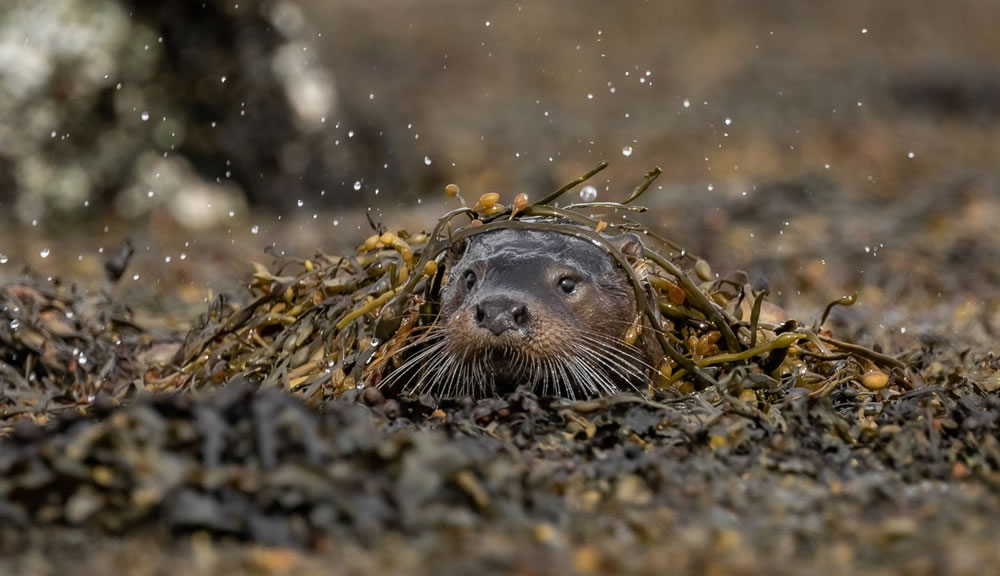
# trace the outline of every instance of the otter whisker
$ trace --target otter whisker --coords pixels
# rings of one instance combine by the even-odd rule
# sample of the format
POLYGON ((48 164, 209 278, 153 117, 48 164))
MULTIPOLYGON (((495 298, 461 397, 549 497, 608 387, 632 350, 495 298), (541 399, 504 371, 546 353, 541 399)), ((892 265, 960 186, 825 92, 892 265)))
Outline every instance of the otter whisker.
POLYGON ((446 346, 443 340, 432 344, 426 349, 408 359, 398 367, 386 378, 380 382, 379 387, 389 386, 414 371, 418 374, 422 373, 422 368, 426 368, 424 361, 427 357, 432 357, 436 355, 441 355, 446 346))
MULTIPOLYGON (((635 357, 634 362, 627 361, 623 357, 610 354, 602 354, 585 346, 580 346, 578 353, 581 357, 586 358, 593 363, 595 369, 605 373, 609 380, 625 380, 631 388, 638 390, 634 381, 645 379, 645 374, 641 367, 643 363, 635 357)), ((610 348, 607 343, 591 338, 585 338, 585 341, 595 348, 609 352, 620 351, 616 348, 610 348)), ((617 387, 613 387, 614 391, 618 391, 617 387)))
POLYGON ((462 355, 452 353, 449 357, 444 367, 444 373, 446 376, 440 384, 444 396, 454 396, 457 391, 464 371, 469 369, 468 363, 463 361, 462 355))
POLYGON ((595 377, 587 363, 581 356, 579 352, 580 346, 576 343, 571 343, 571 351, 573 356, 566 358, 566 366, 573 376, 573 382, 576 388, 580 388, 589 397, 597 394, 598 390, 595 377))
POLYGON ((589 392, 587 396, 594 394, 594 385, 592 381, 592 377, 587 371, 586 364, 581 362, 574 362, 566 364, 566 366, 572 376, 573 380, 574 386, 569 387, 571 391, 575 387, 589 392))
POLYGON ((610 381, 609 375, 595 365, 592 358, 592 352, 581 346, 578 346, 576 351, 579 368, 586 376, 585 388, 589 391, 588 396, 598 396, 602 390, 606 392, 613 393, 618 391, 610 381))
POLYGON ((446 341, 439 354, 439 356, 426 363, 426 368, 417 382, 409 387, 407 391, 415 394, 427 391, 432 393, 439 388, 443 388, 442 383, 450 379, 457 366, 456 365, 459 359, 456 355, 452 346, 446 341))
POLYGON ((617 385, 611 384, 611 382, 623 382, 630 388, 638 390, 635 382, 645 380, 645 375, 630 364, 621 362, 611 361, 599 354, 589 351, 587 357, 594 367, 594 369, 605 374, 605 379, 608 383, 605 389, 612 389, 617 392, 619 389, 617 385))
POLYGON ((561 379, 560 386, 557 387, 557 391, 561 388, 565 389, 567 393, 566 395, 575 400, 574 386, 569 385, 573 382, 567 370, 567 364, 564 362, 555 363, 561 379))
POLYGON ((593 333, 586 333, 580 332, 580 337, 588 342, 601 347, 609 352, 616 352, 612 357, 620 361, 619 356, 623 357, 640 366, 655 371, 656 367, 652 365, 642 356, 642 352, 633 346, 626 345, 619 341, 605 335, 593 333))
POLYGON ((607 374, 597 366, 595 364, 592 353, 584 347, 579 347, 580 368, 587 376, 587 386, 593 396, 599 395, 602 390, 611 394, 618 392, 617 387, 610 382, 607 374))

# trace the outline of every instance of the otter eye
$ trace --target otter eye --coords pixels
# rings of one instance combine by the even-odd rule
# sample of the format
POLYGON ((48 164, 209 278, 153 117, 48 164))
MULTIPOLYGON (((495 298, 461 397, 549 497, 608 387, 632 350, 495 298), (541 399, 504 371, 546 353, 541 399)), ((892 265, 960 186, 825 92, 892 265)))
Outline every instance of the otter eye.
POLYGON ((463 273, 462 278, 467 289, 472 289, 476 282, 477 278, 475 273, 471 270, 467 270, 463 273))
POLYGON ((575 290, 577 285, 577 281, 571 277, 566 276, 559 279, 559 287, 564 293, 569 294, 573 293, 575 290))

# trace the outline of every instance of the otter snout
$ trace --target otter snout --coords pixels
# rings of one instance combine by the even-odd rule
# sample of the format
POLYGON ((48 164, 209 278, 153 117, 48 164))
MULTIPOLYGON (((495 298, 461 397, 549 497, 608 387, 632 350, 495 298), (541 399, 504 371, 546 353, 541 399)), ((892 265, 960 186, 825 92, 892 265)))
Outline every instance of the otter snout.
POLYGON ((494 295, 483 299, 475 306, 475 320, 480 327, 490 330, 493 334, 498 336, 509 330, 518 330, 527 327, 529 319, 529 313, 525 303, 506 296, 494 295))

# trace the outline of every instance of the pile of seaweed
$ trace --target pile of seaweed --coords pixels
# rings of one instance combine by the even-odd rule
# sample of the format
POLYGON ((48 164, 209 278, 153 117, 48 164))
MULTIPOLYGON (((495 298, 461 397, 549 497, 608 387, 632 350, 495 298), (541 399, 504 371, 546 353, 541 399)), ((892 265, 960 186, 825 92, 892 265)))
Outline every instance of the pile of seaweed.
POLYGON ((149 350, 152 337, 133 321, 131 311, 114 302, 107 290, 93 293, 27 272, 20 281, 0 287, 0 428, 22 417, 45 423, 51 415, 85 408, 98 396, 108 400, 126 395, 133 382, 140 377, 144 351, 149 350))
POLYGON ((719 278, 706 262, 646 228, 632 217, 646 209, 635 204, 661 172, 653 169, 621 202, 588 202, 557 206, 558 199, 608 166, 602 162, 588 173, 532 204, 524 193, 505 207, 497 194, 484 194, 473 207, 466 204, 453 184, 446 191, 460 199, 463 206, 444 215, 429 233, 391 232, 372 222, 374 233, 351 255, 318 254, 312 259, 279 258, 273 271, 256 264, 250 303, 234 307, 219 298, 186 339, 171 368, 146 386, 166 390, 210 387, 244 380, 290 390, 316 402, 335 397, 348 390, 379 383, 437 318, 440 290, 447 272, 445 264, 448 249, 472 235, 499 229, 550 230, 587 239, 602 247, 629 275, 640 310, 625 338, 633 341, 645 326, 663 349, 664 361, 651 376, 651 393, 673 394, 713 388, 721 398, 753 410, 747 402, 769 402, 789 388, 802 387, 821 397, 846 386, 874 400, 914 388, 916 376, 902 359, 835 339, 820 327, 834 304, 853 304, 852 296, 830 304, 817 325, 808 326, 793 320, 769 324, 761 318, 767 292, 754 289, 742 272, 719 278), (644 260, 631 262, 607 238, 625 232, 641 233, 646 245, 644 260), (650 284, 656 299, 646 297, 645 282, 650 284))

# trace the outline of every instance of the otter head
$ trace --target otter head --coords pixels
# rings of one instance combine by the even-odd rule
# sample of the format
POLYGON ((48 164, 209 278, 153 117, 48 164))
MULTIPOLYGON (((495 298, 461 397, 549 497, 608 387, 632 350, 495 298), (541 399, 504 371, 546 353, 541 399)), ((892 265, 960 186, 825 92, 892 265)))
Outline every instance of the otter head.
MULTIPOLYGON (((625 335, 637 315, 636 299, 631 282, 619 264, 598 244, 571 235, 548 231, 502 229, 474 235, 453 250, 446 283, 443 288, 437 328, 439 336, 429 348, 416 356, 422 366, 411 390, 432 390, 445 396, 479 396, 501 394, 524 384, 545 395, 560 395, 574 398, 606 395, 644 382, 651 361, 645 349, 626 344, 625 335)), ((644 248, 635 234, 624 234, 607 239, 625 255, 641 259, 644 248)))

